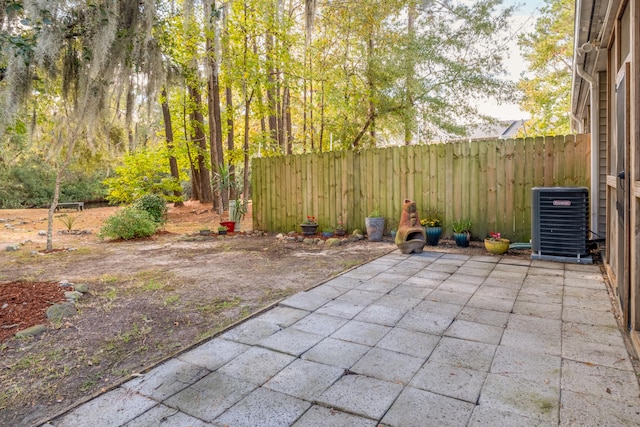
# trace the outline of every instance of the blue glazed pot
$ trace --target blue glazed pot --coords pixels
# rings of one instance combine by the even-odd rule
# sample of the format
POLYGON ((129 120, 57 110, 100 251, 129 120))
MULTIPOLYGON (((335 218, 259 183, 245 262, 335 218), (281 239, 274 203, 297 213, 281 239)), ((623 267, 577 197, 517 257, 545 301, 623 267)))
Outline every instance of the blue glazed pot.
POLYGON ((426 233, 426 239, 427 245, 434 246, 438 245, 439 239, 441 238, 442 232, 442 227, 427 227, 425 231, 426 233))
POLYGON ((468 247, 469 245, 469 234, 467 233, 455 233, 454 231, 453 236, 457 246, 460 247, 468 247))

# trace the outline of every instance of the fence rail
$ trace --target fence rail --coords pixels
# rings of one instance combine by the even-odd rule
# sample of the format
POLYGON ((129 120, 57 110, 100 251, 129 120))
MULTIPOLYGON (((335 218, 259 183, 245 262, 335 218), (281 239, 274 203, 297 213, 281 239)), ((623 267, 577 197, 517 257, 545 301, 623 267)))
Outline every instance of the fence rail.
POLYGON ((343 151, 254 159, 252 165, 253 209, 253 225, 255 229, 284 232, 299 229, 299 224, 309 215, 316 216, 321 228, 335 225, 341 220, 349 230, 364 227, 364 216, 378 208, 384 217, 392 221, 399 219, 403 200, 407 198, 416 201, 420 215, 436 209, 442 218, 446 236, 450 234, 452 221, 463 218, 472 220, 472 236, 483 239, 490 231, 497 231, 513 241, 528 242, 531 235, 531 188, 539 186, 589 186, 590 135, 565 136, 420 145, 365 150, 360 152, 343 151))

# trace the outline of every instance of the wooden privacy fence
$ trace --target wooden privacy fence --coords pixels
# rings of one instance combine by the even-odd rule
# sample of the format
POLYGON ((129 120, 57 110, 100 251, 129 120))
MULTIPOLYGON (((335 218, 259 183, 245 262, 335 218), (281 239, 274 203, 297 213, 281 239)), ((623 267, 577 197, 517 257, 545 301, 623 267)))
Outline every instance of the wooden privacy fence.
POLYGON ((450 235, 452 221, 464 218, 472 220, 472 236, 483 239, 493 230, 514 241, 528 242, 531 235, 531 188, 538 186, 589 186, 590 135, 570 135, 553 137, 461 142, 373 149, 358 152, 344 151, 252 159, 253 215, 253 229, 285 232, 300 229, 299 224, 308 216, 315 216, 321 228, 336 225, 340 220, 350 232, 355 228, 364 229, 364 217, 377 208, 388 221, 398 222, 404 198, 416 201, 420 217, 430 210, 436 209, 442 218, 445 235, 450 235))

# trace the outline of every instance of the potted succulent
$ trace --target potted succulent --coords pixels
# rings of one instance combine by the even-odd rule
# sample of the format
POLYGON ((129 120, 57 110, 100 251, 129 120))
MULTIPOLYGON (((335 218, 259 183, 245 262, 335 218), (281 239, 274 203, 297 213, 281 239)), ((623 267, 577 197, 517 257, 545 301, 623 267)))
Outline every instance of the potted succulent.
POLYGON ((333 237, 334 231, 332 227, 325 227, 322 231, 322 235, 323 237, 328 238, 333 237))
POLYGON ((301 228, 304 236, 311 236, 315 234, 316 234, 318 226, 317 220, 316 220, 315 216, 307 216, 305 221, 301 224, 300 225, 301 228))
POLYGON ((226 235, 228 230, 226 226, 221 225, 221 226, 218 227, 218 234, 221 235, 226 235))
POLYGON ((343 236, 346 234, 346 230, 343 224, 342 220, 339 220, 334 230, 334 234, 337 236, 343 236))
POLYGON ((436 246, 438 243, 442 235, 442 225, 439 214, 436 210, 432 210, 419 222, 425 227, 426 239, 427 244, 431 246, 436 246))
POLYGON ((462 247, 468 247, 471 235, 470 231, 472 223, 472 221, 467 219, 460 219, 455 221, 452 225, 453 231, 453 236, 457 246, 462 247))
POLYGON ((365 223, 368 237, 369 241, 381 241, 382 239, 384 228, 385 218, 381 215, 380 211, 376 207, 365 219, 365 223))
POLYGON ((485 238, 484 243, 487 250, 491 253, 499 255, 506 253, 509 248, 510 242, 507 238, 502 238, 500 232, 491 232, 489 238, 485 238))

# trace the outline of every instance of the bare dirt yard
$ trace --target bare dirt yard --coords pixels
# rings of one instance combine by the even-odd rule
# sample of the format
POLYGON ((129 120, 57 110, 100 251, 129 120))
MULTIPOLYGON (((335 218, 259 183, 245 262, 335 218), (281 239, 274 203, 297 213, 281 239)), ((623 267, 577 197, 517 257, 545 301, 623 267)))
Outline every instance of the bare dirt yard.
MULTIPOLYGON (((54 251, 45 252, 46 237, 40 233, 47 228, 47 211, 43 209, 0 210, 0 372, 0 425, 27 426, 52 416, 79 402, 108 389, 155 364, 215 335, 231 325, 294 293, 310 288, 340 273, 396 249, 390 238, 382 242, 353 241, 334 247, 281 241, 274 234, 252 233, 250 212, 242 224, 242 232, 227 236, 200 236, 199 229, 216 230, 220 218, 204 205, 188 202, 184 207, 170 209, 166 228, 152 238, 133 241, 101 241, 97 236, 101 223, 117 209, 106 207, 56 213, 54 221, 54 251), (59 321, 49 321, 43 312, 54 303, 65 300, 64 292, 85 287, 89 288, 75 304, 77 314, 59 321), (44 325, 47 330, 33 337, 15 338, 16 332, 34 324, 44 325), (67 234, 65 220, 73 216, 72 230, 79 234, 67 234), (4 250, 13 244, 17 250, 4 250), (59 285, 67 281, 66 289, 59 285)), ((436 250, 486 254, 480 242, 473 242, 469 249, 459 249, 451 242, 444 241, 436 250)), ((512 256, 529 256, 516 251, 512 256)))

